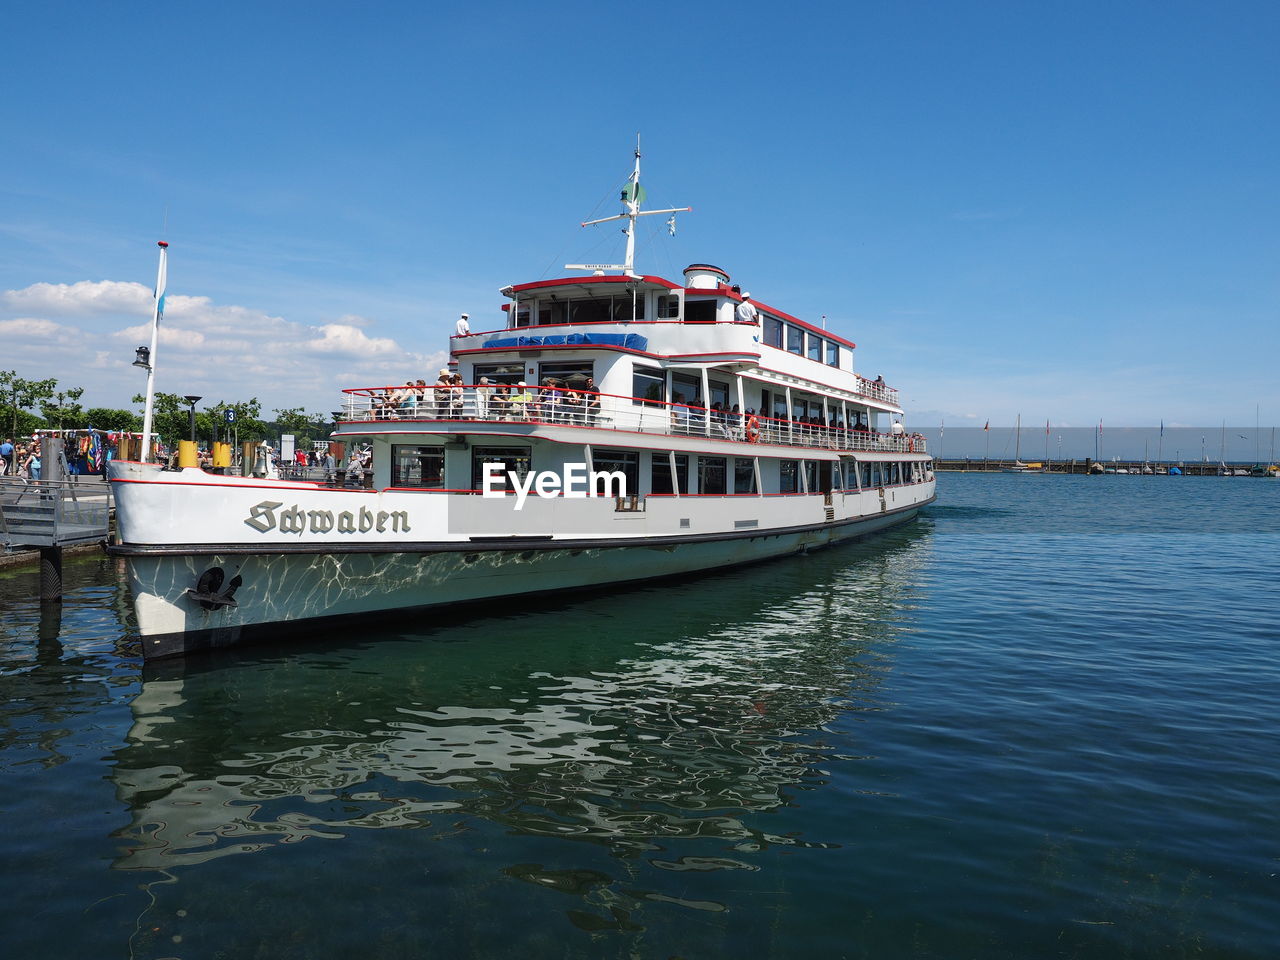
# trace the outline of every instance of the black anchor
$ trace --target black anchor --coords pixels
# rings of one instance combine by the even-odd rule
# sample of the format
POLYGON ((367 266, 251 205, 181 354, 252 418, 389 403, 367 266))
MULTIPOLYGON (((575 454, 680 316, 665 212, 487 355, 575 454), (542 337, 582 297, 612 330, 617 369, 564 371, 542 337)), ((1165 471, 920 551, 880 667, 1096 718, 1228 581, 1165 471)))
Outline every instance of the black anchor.
POLYGON ((202 573, 197 580, 195 587, 187 589, 186 594, 207 610, 238 606, 233 596, 242 583, 242 578, 238 575, 234 576, 226 585, 225 589, 221 589, 225 578, 225 571, 220 567, 212 567, 202 573))

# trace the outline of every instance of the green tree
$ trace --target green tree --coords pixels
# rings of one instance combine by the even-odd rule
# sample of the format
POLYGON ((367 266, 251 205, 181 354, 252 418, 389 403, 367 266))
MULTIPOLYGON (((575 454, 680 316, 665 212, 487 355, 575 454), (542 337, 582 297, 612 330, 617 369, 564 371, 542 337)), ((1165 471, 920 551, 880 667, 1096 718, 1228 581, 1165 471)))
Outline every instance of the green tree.
MULTIPOLYGON (((171 444, 189 435, 189 424, 188 405, 183 397, 165 392, 155 392, 153 399, 153 419, 152 430, 164 443, 171 444)), ((145 395, 140 394, 133 396, 133 403, 145 404, 145 395)))
POLYGON ((142 418, 131 411, 122 409, 102 408, 89 408, 83 415, 84 425, 103 430, 113 431, 140 432, 142 425, 142 418))
POLYGON ((325 431, 326 423, 320 414, 307 414, 303 408, 274 409, 276 416, 275 424, 280 434, 294 434, 298 446, 305 447, 318 435, 325 431))
POLYGON ((84 392, 83 386, 57 391, 48 399, 41 403, 42 413, 46 421, 51 427, 61 430, 85 426, 83 409, 78 401, 84 392))
POLYGON ((28 434, 43 424, 39 419, 25 412, 53 396, 57 383, 56 379, 32 380, 18 377, 16 371, 0 371, 0 415, 8 422, 12 437, 28 434))

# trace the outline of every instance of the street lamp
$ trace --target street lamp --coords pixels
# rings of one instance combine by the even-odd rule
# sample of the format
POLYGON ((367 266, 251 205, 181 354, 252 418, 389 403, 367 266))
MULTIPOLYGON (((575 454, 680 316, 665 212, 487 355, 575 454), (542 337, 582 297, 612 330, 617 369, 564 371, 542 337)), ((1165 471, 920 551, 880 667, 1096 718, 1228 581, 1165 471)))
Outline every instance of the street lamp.
POLYGON ((189 418, 190 416, 190 439, 195 444, 196 438, 195 404, 203 398, 199 396, 186 395, 184 398, 190 405, 189 418))

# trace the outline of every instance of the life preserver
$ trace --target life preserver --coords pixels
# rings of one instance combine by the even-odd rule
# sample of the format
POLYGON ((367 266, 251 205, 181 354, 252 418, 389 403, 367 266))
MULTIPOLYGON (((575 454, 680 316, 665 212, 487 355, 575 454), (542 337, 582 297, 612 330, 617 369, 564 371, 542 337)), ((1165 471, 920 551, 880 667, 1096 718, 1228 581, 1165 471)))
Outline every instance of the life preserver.
POLYGON ((745 433, 747 442, 755 443, 759 441, 760 433, 760 427, 759 422, 756 416, 752 415, 748 419, 745 433))

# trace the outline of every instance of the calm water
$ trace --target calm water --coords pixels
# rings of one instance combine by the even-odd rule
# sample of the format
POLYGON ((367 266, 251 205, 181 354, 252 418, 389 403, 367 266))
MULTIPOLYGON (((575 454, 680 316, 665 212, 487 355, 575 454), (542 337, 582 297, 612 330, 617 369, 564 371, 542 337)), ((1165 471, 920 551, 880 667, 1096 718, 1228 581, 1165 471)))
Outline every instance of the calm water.
POLYGON ((368 628, 301 648, 260 648, 214 659, 142 669, 119 574, 106 559, 68 564, 69 594, 59 622, 28 599, 33 575, 0 577, 0 864, 0 939, 8 957, 268 958, 389 957, 1277 957, 1280 944, 1280 480, 942 475, 942 501, 912 526, 857 545, 716 576, 525 609, 509 603, 482 620, 424 616, 418 625, 368 628))

